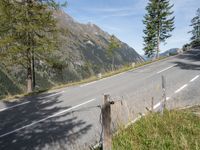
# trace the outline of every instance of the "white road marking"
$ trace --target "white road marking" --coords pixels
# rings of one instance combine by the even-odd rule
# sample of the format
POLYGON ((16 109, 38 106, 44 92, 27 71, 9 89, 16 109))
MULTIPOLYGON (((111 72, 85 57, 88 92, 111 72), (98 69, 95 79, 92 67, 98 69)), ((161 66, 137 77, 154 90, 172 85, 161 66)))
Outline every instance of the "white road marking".
POLYGON ((161 73, 174 67, 175 66, 177 65, 173 65, 171 66, 166 68, 162 70, 157 72, 157 74, 161 73))
POLYGON ((188 84, 186 84, 184 85, 175 91, 175 93, 178 93, 179 92, 188 86, 188 84))
POLYGON ((125 124, 125 128, 126 128, 133 124, 144 116, 146 115, 143 113, 137 117, 126 125, 125 124))
POLYGON ((61 94, 65 92, 66 91, 63 91, 53 94, 42 97, 40 97, 40 99, 47 98, 61 94))
MULTIPOLYGON (((10 107, 5 107, 7 108, 0 109, 0 112, 2 112, 13 108, 27 104, 31 102, 32 101, 26 101, 26 102, 15 105, 10 107)), ((61 91, 61 92, 50 95, 42 97, 39 99, 46 98, 47 98, 57 95, 64 93, 64 91, 61 91)))
POLYGON ((91 102, 96 100, 97 99, 93 99, 89 100, 85 102, 72 107, 63 111, 56 113, 55 114, 40 120, 34 122, 30 124, 26 125, 22 127, 9 132, 4 134, 0 135, 0 138, 4 137, 11 134, 19 131, 26 128, 30 127, 34 125, 42 122, 51 118, 58 116, 62 114, 70 111, 79 107, 87 104, 91 102))
POLYGON ((161 104, 161 102, 157 103, 157 104, 153 106, 153 110, 154 109, 158 108, 161 104))
POLYGON ((119 76, 127 72, 126 70, 126 72, 122 72, 111 76, 100 79, 95 81, 91 82, 81 85, 80 86, 80 87, 84 87, 92 84, 98 82, 109 79, 109 78, 113 78, 114 77, 119 76))
POLYGON ((95 83, 98 81, 95 81, 81 85, 80 86, 80 87, 84 87, 95 83))
POLYGON ((30 103, 30 101, 29 101, 22 103, 9 107, 1 109, 0 108, 0 112, 10 109, 20 106, 30 103))
MULTIPOLYGON (((157 104, 153 106, 153 109, 157 109, 161 104, 163 102, 158 102, 157 104)), ((170 98, 171 97, 166 97, 167 102, 170 98)))
POLYGON ((192 80, 191 78, 190 82, 194 82, 198 77, 199 79, 199 75, 195 76, 192 80))
POLYGON ((115 75, 108 77, 107 77, 103 79, 108 79, 114 77, 119 76, 129 71, 133 71, 132 70, 128 70, 128 71, 123 72, 115 74, 115 75))

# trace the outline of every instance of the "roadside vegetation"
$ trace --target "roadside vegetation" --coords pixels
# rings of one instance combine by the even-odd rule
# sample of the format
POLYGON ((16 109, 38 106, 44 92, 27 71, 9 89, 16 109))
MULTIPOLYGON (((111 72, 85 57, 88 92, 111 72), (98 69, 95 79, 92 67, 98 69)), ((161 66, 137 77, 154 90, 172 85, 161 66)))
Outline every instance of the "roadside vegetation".
POLYGON ((190 46, 194 48, 195 47, 200 47, 200 8, 198 8, 196 12, 196 15, 192 18, 191 23, 192 30, 188 33, 191 33, 192 34, 190 46))
POLYGON ((113 150, 151 150, 191 150, 200 150, 200 114, 199 116, 200 109, 199 105, 194 107, 189 109, 179 110, 173 110, 171 111, 165 110, 163 116, 159 113, 151 113, 143 117, 138 121, 127 128, 119 131, 113 138, 113 150))

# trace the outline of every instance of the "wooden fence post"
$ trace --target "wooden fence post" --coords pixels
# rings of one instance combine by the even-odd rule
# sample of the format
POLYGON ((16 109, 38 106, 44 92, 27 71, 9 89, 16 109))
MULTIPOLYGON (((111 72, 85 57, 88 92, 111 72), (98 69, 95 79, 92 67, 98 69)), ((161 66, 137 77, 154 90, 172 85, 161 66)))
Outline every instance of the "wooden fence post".
POLYGON ((102 118, 103 134, 103 150, 111 150, 112 148, 112 143, 111 128, 111 105, 109 101, 109 95, 104 95, 104 98, 102 110, 102 118))
POLYGON ((154 97, 152 97, 151 104, 151 110, 153 113, 154 109, 154 97))
POLYGON ((163 111, 166 107, 166 80, 164 76, 162 76, 162 86, 163 96, 162 100, 163 98, 162 103, 162 114, 163 112, 163 111))

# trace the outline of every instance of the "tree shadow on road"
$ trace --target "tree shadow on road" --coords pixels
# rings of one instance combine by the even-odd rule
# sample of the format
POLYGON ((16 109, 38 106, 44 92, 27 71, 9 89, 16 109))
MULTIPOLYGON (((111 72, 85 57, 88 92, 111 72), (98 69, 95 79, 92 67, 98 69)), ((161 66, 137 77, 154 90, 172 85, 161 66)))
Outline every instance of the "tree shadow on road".
POLYGON ((193 62, 200 61, 200 50, 199 49, 195 49, 191 51, 188 51, 185 53, 181 55, 178 55, 177 58, 181 59, 185 59, 189 60, 193 62))
MULTIPOLYGON (((39 149, 37 150, 44 149, 68 149, 67 146, 75 144, 76 139, 80 138, 90 130, 92 125, 88 124, 84 121, 79 119, 75 116, 70 113, 71 112, 62 113, 57 116, 52 117, 45 120, 42 120, 43 119, 70 108, 70 106, 65 107, 61 105, 60 95, 53 96, 48 98, 49 93, 41 96, 32 97, 29 103, 22 105, 18 107, 0 112, 0 150, 26 150, 39 149), (11 133, 7 135, 5 134, 15 130, 20 129, 16 132, 11 133), (43 121, 37 123, 33 125, 30 124, 35 122, 41 120, 43 121), (30 125, 31 126, 26 126, 26 125, 30 125)), ((9 102, 4 103, 8 106, 12 106, 9 102)))
POLYGON ((181 62, 177 61, 172 63, 177 64, 176 68, 177 67, 181 68, 179 69, 190 70, 200 70, 200 65, 196 64, 187 63, 183 62, 181 62))
POLYGON ((198 49, 193 49, 192 51, 188 51, 185 53, 181 55, 175 56, 179 59, 181 60, 179 61, 174 61, 173 63, 178 65, 175 67, 179 67, 180 69, 189 70, 200 70, 200 50, 198 49), (186 62, 187 61, 181 61, 184 60, 190 60, 186 62))

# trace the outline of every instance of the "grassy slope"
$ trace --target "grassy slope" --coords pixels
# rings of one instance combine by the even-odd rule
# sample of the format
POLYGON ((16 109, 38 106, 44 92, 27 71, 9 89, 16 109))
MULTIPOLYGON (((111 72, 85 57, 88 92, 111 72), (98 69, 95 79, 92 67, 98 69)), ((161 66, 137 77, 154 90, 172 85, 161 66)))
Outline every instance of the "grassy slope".
POLYGON ((1 96, 6 95, 14 95, 22 92, 22 87, 18 86, 16 81, 10 76, 7 73, 2 67, 3 66, 0 66, 1 70, 0 68, 0 99, 1 97, 1 96))
MULTIPOLYGON (((118 134, 113 137, 113 150, 170 150, 200 150, 200 117, 192 111, 195 109, 188 109, 186 110, 181 110, 165 111, 163 116, 157 113, 152 113, 142 118, 134 124, 125 129, 120 131, 118 134)), ((196 107, 195 110, 200 112, 200 107, 196 107)))

